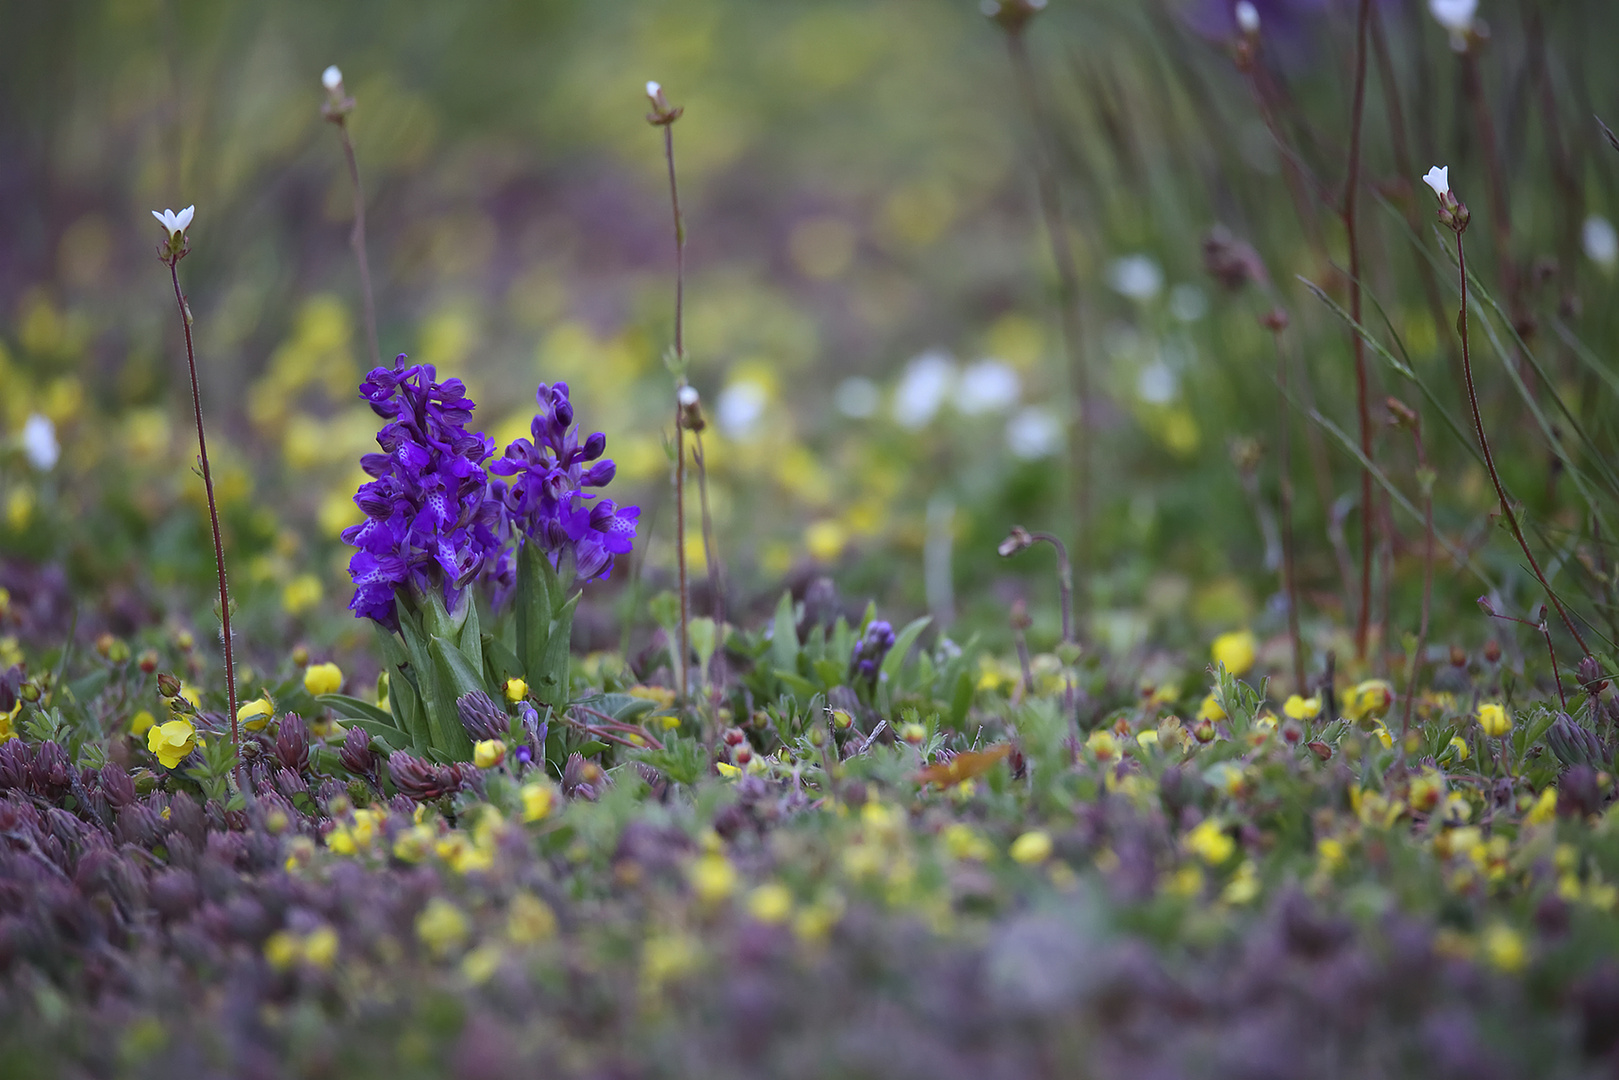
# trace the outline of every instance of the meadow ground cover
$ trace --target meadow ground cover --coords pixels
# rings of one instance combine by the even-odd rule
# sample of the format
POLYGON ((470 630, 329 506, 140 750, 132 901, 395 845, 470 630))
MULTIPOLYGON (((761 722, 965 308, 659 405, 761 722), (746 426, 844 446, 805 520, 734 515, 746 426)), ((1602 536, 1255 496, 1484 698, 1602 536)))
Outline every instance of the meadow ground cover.
POLYGON ((1619 723, 1615 457, 1619 142, 1603 122, 1619 78, 1604 61, 1619 15, 1597 0, 1206 0, 760 5, 731 0, 601 5, 152 5, 123 1, 0 9, 0 713, 0 1076, 1588 1077, 1619 1067, 1619 723))

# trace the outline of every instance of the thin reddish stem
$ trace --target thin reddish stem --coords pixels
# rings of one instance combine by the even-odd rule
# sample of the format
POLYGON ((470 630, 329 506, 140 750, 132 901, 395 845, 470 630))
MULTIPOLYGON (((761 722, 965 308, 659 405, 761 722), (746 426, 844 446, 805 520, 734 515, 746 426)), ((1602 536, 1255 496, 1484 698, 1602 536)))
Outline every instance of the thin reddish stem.
POLYGON ((179 255, 170 255, 166 260, 171 270, 171 278, 184 334, 199 449, 199 460, 204 481, 215 553, 220 605, 231 739, 236 758, 234 767, 239 788, 246 794, 242 771, 229 601, 222 539, 202 416, 199 382, 195 363, 190 314, 178 281, 177 267, 179 255))
MULTIPOLYGON (((1348 170, 1342 213, 1347 238, 1349 261, 1350 312, 1353 323, 1351 334, 1354 363, 1361 451, 1367 462, 1372 462, 1372 430, 1370 413, 1368 377, 1364 341, 1358 328, 1362 325, 1361 265, 1358 232, 1358 199, 1362 144, 1370 10, 1370 0, 1358 0, 1357 37, 1348 170)), ((1355 636, 1357 659, 1364 660, 1367 652, 1370 619, 1373 534, 1372 480, 1370 468, 1363 465, 1361 472, 1361 492, 1362 558, 1359 606, 1355 636)))

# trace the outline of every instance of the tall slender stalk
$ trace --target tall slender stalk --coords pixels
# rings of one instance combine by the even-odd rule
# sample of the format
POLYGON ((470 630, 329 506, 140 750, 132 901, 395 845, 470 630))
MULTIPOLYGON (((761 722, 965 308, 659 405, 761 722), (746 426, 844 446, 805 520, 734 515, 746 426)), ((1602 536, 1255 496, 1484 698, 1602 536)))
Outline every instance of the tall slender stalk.
POLYGON ((1283 565, 1283 586, 1287 607, 1287 619, 1295 687, 1301 695, 1305 689, 1305 673, 1299 619, 1293 522, 1293 496, 1291 456, 1291 416, 1287 407, 1289 382, 1287 358, 1281 337, 1288 323, 1287 313, 1278 307, 1263 317, 1262 322, 1272 333, 1277 355, 1279 438, 1278 449, 1279 495, 1283 565))
POLYGON ((246 792, 240 754, 240 741, 229 599, 222 537, 207 447, 191 328, 192 316, 178 281, 177 264, 188 251, 188 239, 178 243, 172 242, 163 249, 162 258, 171 271, 171 280, 184 335, 198 443, 200 465, 206 493, 216 564, 230 728, 238 788, 246 792))
POLYGON ((1403 762, 1405 739, 1409 734, 1416 691, 1421 671, 1430 623, 1435 537, 1433 518, 1433 488, 1436 478, 1428 463, 1422 436, 1420 415, 1391 396, 1388 403, 1390 415, 1410 427, 1418 463, 1417 478, 1423 501, 1424 522, 1423 589, 1417 642, 1408 666, 1406 682, 1406 698, 1403 711, 1401 758, 1403 762))
POLYGON ((373 293, 367 253, 365 216, 366 208, 353 142, 346 121, 355 104, 353 98, 346 95, 340 72, 331 66, 322 78, 330 96, 322 111, 325 119, 337 128, 344 152, 350 180, 355 217, 350 236, 350 243, 356 257, 361 285, 368 344, 372 362, 380 366, 381 356, 373 293))
MULTIPOLYGON (((1361 162, 1369 25, 1371 0, 1358 0, 1355 69, 1348 168, 1342 211, 1347 240, 1349 263, 1350 312, 1354 327, 1362 326, 1362 294, 1358 220, 1358 199, 1361 162)), ((1360 592, 1355 637, 1357 660, 1366 658, 1370 618, 1373 534, 1372 478, 1370 467, 1361 468, 1361 565, 1360 592)), ((1360 332, 1352 328, 1351 335, 1354 363, 1361 450, 1367 462, 1373 461, 1368 377, 1364 342, 1360 332)))
POLYGON ((671 107, 657 82, 648 82, 646 89, 653 110, 647 116, 648 123, 662 128, 675 235, 676 279, 673 368, 676 376, 674 489, 675 513, 675 537, 679 606, 678 648, 680 657, 675 674, 677 694, 684 700, 688 692, 687 668, 690 654, 689 624, 690 616, 688 570, 685 549, 685 511, 684 507, 685 461, 684 435, 687 405, 696 405, 695 391, 690 393, 685 374, 687 364, 683 334, 684 249, 685 233, 679 198, 671 125, 683 114, 683 108, 671 107))
POLYGON ((1463 237, 1469 219, 1468 210, 1447 190, 1441 194, 1441 218, 1453 231, 1456 238, 1460 288, 1460 306, 1458 321, 1462 350, 1462 363, 1468 400, 1476 436, 1504 518, 1538 581, 1566 627, 1585 655, 1590 655, 1590 650, 1574 622, 1547 581, 1541 568, 1526 540, 1498 472, 1482 421, 1470 360, 1467 278, 1463 237))
POLYGON ((1093 567, 1093 515, 1092 448, 1094 407, 1089 368, 1084 348, 1079 307, 1080 291, 1076 264, 1062 208, 1055 164, 1055 148, 1052 128, 1024 35, 1025 23, 1045 5, 1028 0, 999 0, 990 16, 1004 29, 1015 82, 1034 134, 1033 161, 1038 199, 1057 274, 1059 320, 1072 377, 1077 418, 1072 443, 1078 560, 1083 588, 1093 567))

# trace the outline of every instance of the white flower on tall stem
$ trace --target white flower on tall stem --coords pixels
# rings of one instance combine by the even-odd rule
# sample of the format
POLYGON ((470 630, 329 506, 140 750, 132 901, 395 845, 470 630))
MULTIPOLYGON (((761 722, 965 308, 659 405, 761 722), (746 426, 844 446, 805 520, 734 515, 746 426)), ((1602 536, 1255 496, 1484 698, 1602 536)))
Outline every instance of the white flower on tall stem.
POLYGON ((1433 166, 1423 178, 1424 182, 1433 190, 1436 196, 1442 199, 1446 193, 1450 191, 1450 185, 1448 177, 1448 167, 1433 166))
POLYGON ((340 93, 343 83, 343 77, 339 68, 335 65, 329 65, 322 74, 322 83, 326 90, 334 94, 340 93))
POLYGON ((1250 36, 1255 35, 1260 31, 1261 21, 1259 11, 1250 0, 1238 0, 1234 9, 1234 13, 1237 24, 1242 33, 1250 36))
POLYGON ((169 209, 161 211, 152 211, 152 215, 163 225, 172 240, 181 236, 193 221, 195 206, 189 206, 177 213, 169 209))
POLYGON ((22 449, 29 462, 39 471, 49 471, 57 462, 60 450, 52 421, 40 413, 35 413, 30 415, 25 423, 21 436, 22 449))
POLYGON ((1466 51, 1470 34, 1473 32, 1478 4, 1476 0, 1429 0, 1429 11, 1437 22, 1448 31, 1452 48, 1459 52, 1466 51))

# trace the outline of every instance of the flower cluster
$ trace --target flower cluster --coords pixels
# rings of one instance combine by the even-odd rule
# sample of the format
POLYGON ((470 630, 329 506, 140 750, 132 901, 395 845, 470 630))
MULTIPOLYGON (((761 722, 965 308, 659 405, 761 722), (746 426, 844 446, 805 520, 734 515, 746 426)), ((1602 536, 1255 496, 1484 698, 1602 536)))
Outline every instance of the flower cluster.
POLYGON ((600 431, 580 441, 566 383, 548 385, 541 383, 535 396, 540 409, 531 424, 532 439, 518 438, 490 468, 496 475, 512 477, 509 488, 497 484, 511 525, 518 536, 536 542, 558 567, 565 552, 571 552, 578 581, 590 581, 610 575, 614 557, 631 551, 640 509, 618 506, 610 499, 598 500, 584 489, 604 487, 617 473, 613 461, 602 457, 607 441, 600 431))
POLYGON ((856 643, 851 656, 850 675, 852 680, 875 683, 880 666, 895 642, 896 636, 890 623, 885 620, 874 620, 868 625, 864 634, 856 643))
POLYGON ((501 504, 492 497, 483 464, 493 452, 493 441, 480 432, 469 432, 466 427, 474 408, 459 378, 437 383, 432 365, 406 365, 402 353, 392 369, 372 369, 360 390, 375 412, 388 421, 376 437, 383 452, 364 455, 361 465, 374 480, 362 485, 354 499, 368 520, 342 532, 344 541, 360 549, 350 561, 350 572, 357 589, 349 608, 357 614, 396 630, 395 590, 408 584, 423 592, 440 587, 447 607, 454 608, 466 586, 501 548, 501 504))

